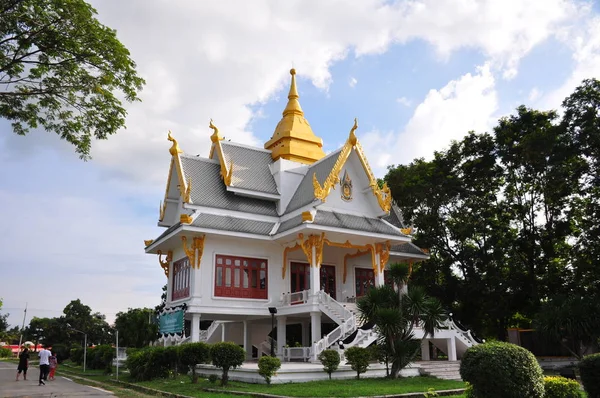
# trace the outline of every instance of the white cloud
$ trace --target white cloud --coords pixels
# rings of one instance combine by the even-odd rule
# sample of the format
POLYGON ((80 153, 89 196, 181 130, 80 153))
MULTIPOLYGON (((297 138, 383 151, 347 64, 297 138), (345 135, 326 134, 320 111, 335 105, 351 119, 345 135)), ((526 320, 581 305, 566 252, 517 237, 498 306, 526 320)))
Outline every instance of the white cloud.
POLYGON ((397 97, 396 102, 404 106, 409 107, 412 105, 412 101, 407 98, 403 96, 403 97, 398 98, 397 97))
POLYGON ((495 80, 490 70, 490 65, 486 64, 478 68, 475 74, 468 73, 455 80, 451 81, 439 90, 431 89, 424 100, 416 107, 413 115, 401 132, 397 134, 381 134, 377 132, 370 132, 361 137, 361 142, 371 143, 364 146, 369 159, 376 159, 374 166, 375 172, 378 176, 382 176, 386 173, 385 165, 390 164, 406 164, 418 157, 431 158, 435 150, 440 150, 448 146, 452 140, 461 139, 468 131, 485 132, 496 122, 495 113, 498 109, 498 101, 495 89, 495 80))
POLYGON ((542 95, 543 93, 536 87, 534 87, 529 93, 528 98, 530 102, 534 102, 538 100, 542 95))
POLYGON ((349 84, 350 87, 353 88, 355 87, 358 81, 355 77, 351 77, 348 84, 349 84))

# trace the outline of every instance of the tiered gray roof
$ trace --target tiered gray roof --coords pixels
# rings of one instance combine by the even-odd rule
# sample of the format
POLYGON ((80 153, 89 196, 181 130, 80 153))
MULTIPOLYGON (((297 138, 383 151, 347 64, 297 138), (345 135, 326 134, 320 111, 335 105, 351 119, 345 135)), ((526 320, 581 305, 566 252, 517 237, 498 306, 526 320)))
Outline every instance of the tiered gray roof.
POLYGON ((399 228, 406 228, 405 224, 404 224, 402 215, 400 209, 394 204, 392 204, 389 215, 383 217, 384 220, 395 226, 399 228))
POLYGON ((303 178, 287 207, 286 212, 288 213, 311 203, 314 199, 313 175, 316 173, 317 178, 320 184, 322 184, 330 173, 336 161, 341 150, 341 149, 331 153, 324 158, 310 166, 306 174, 303 178))
POLYGON ((298 215, 296 216, 291 218, 285 221, 281 222, 280 226, 278 228, 277 233, 285 232, 286 231, 296 227, 302 224, 303 220, 302 219, 302 215, 298 215))
POLYGON ((269 235, 275 224, 273 223, 239 218, 228 216, 224 216, 209 214, 200 214, 193 222, 191 226, 203 228, 238 232, 261 235, 269 235))
POLYGON ((426 253, 422 251, 419 247, 415 245, 411 242, 406 242, 408 243, 404 243, 397 245, 391 246, 390 251, 392 252, 396 252, 407 253, 412 254, 427 255, 426 253))
POLYGON ((391 235, 402 236, 406 236, 380 219, 339 213, 327 211, 318 211, 314 219, 313 224, 325 226, 363 231, 391 235))
POLYGON ((220 166, 217 161, 199 157, 183 155, 181 159, 185 177, 191 179, 191 201, 196 205, 263 215, 273 216, 277 216, 276 203, 271 201, 245 197, 236 195, 232 192, 228 192, 220 176, 220 166))
POLYGON ((231 143, 226 141, 221 142, 226 163, 229 168, 232 160, 233 162, 232 187, 261 192, 275 195, 279 195, 276 183, 269 167, 273 162, 271 152, 258 148, 254 148, 231 143))

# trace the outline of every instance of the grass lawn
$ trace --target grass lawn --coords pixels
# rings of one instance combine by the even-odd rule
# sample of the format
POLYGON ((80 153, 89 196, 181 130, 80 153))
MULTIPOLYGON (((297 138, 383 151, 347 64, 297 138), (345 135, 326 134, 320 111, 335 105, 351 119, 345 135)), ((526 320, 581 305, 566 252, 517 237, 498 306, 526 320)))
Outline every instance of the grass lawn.
POLYGON ((190 378, 185 375, 174 379, 162 379, 137 383, 144 386, 160 390, 192 396, 203 397, 208 395, 202 388, 210 388, 222 391, 256 392, 296 397, 347 397, 385 395, 413 392, 424 392, 431 388, 438 390, 464 388, 464 382, 443 380, 430 377, 416 377, 393 380, 380 378, 376 379, 318 381, 298 383, 274 384, 270 386, 263 384, 252 384, 232 381, 224 388, 219 386, 218 382, 213 384, 202 377, 196 385, 190 383, 190 378))

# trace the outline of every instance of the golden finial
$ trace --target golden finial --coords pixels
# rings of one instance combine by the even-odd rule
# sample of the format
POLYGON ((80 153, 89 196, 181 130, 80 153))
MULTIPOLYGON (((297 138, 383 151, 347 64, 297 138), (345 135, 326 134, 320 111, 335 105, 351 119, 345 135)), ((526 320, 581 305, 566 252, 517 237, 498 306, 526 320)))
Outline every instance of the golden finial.
POLYGON ((299 102, 298 101, 299 96, 297 91, 295 75, 296 75, 296 71, 293 67, 290 71, 291 77, 291 82, 290 89, 288 95, 288 102, 286 107, 283 112, 284 117, 289 114, 296 114, 303 115, 303 112, 299 102))
POLYGON ((357 120, 357 118, 354 119, 354 124, 350 132, 349 136, 349 140, 352 146, 355 146, 357 142, 357 138, 355 132, 355 131, 358 127, 357 120))
POLYGON ((182 153, 183 153, 178 144, 177 140, 174 139, 170 130, 169 129, 168 136, 168 140, 172 142, 173 142, 173 144, 169 151, 172 156, 177 156, 177 154, 182 153))
POLYGON ((210 118, 209 128, 213 129, 214 131, 214 132, 211 136, 211 140, 214 144, 215 143, 218 141, 223 139, 224 138, 219 135, 219 131, 217 127, 213 124, 213 120, 211 119, 210 118))

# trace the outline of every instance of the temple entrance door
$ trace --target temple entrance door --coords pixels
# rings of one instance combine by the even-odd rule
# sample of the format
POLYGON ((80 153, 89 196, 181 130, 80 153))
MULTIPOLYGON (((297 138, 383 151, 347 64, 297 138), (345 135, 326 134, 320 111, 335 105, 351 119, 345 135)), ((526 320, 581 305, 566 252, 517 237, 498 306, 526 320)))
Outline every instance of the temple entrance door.
POLYGON ((320 289, 327 293, 334 299, 336 299, 336 283, 335 270, 335 266, 325 265, 321 265, 320 272, 320 289))
POLYGON ((355 276, 356 296, 357 298, 362 296, 366 294, 367 290, 375 285, 374 273, 372 269, 362 268, 355 268, 355 276))
POLYGON ((291 293, 298 292, 310 289, 310 265, 306 263, 300 263, 292 262, 290 268, 290 278, 291 284, 290 289, 291 293))

